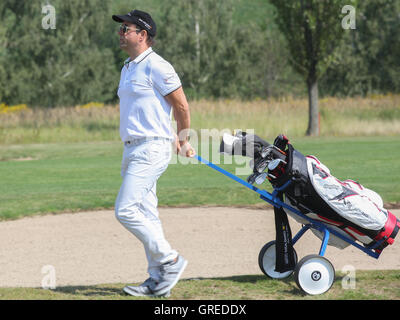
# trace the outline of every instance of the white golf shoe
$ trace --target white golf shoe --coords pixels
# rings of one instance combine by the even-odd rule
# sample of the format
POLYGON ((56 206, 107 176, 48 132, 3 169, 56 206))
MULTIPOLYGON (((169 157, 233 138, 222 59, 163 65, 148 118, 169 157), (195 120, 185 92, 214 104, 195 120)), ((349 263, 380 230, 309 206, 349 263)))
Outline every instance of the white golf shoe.
POLYGON ((170 290, 167 291, 163 293, 155 293, 151 288, 155 286, 155 280, 149 277, 146 281, 138 286, 125 286, 122 291, 126 294, 133 296, 140 297, 169 297, 170 295, 170 290))

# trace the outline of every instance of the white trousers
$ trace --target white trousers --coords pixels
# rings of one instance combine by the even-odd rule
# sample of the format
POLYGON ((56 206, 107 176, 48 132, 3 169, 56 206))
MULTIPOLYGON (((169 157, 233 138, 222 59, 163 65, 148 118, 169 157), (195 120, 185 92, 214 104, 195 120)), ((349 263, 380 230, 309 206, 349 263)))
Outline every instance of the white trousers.
POLYGON ((130 144, 124 146, 123 158, 121 168, 121 175, 123 179, 115 205, 115 213, 118 220, 124 227, 138 238, 143 243, 148 263, 148 272, 150 276, 155 279, 159 279, 159 268, 161 264, 173 260, 178 254, 170 245, 165 238, 157 208, 158 202, 156 194, 156 188, 157 180, 167 168, 171 157, 171 142, 167 140, 135 140, 130 144))

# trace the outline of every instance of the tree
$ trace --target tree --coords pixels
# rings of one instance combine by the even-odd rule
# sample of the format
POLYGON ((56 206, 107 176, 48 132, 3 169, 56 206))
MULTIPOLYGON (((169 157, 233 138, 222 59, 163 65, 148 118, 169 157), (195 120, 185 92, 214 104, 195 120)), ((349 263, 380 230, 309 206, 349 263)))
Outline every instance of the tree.
POLYGON ((117 47, 117 40, 116 27, 111 18, 111 12, 109 2, 100 0, 72 0, 66 1, 52 0, 56 15, 56 24, 55 29, 47 29, 43 27, 43 20, 45 16, 42 11, 42 5, 36 1, 15 1, 7 0, 6 4, 0 3, 0 19, 7 22, 4 27, 0 27, 0 61, 5 62, 0 69, 0 84, 4 75, 7 80, 7 84, 1 88, 0 99, 9 104, 25 103, 31 106, 55 107, 60 106, 72 106, 78 104, 84 104, 91 101, 108 102, 115 98, 119 74, 115 67, 113 52, 105 44, 109 45, 109 40, 112 36, 117 47))
POLYGON ((338 41, 344 36, 344 30, 341 23, 343 18, 342 9, 349 1, 337 0, 302 0, 292 1, 270 0, 277 10, 276 21, 280 29, 286 38, 291 57, 290 61, 294 69, 305 78, 307 85, 309 101, 309 117, 306 135, 319 135, 319 129, 318 88, 318 80, 324 73, 331 62, 333 53, 337 46, 338 41))

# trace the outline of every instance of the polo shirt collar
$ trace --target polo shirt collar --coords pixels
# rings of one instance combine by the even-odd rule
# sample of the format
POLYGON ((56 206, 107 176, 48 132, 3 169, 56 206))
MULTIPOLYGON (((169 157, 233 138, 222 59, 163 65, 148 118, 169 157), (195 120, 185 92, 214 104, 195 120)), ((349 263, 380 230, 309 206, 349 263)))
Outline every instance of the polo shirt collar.
POLYGON ((126 59, 124 64, 126 65, 131 63, 132 62, 135 64, 137 64, 139 63, 146 58, 149 54, 153 52, 152 47, 150 47, 147 49, 138 56, 133 60, 131 62, 131 59, 130 58, 126 59))
POLYGON ((143 60, 145 58, 151 53, 153 52, 152 47, 150 47, 146 50, 133 60, 133 62, 137 64, 143 60))

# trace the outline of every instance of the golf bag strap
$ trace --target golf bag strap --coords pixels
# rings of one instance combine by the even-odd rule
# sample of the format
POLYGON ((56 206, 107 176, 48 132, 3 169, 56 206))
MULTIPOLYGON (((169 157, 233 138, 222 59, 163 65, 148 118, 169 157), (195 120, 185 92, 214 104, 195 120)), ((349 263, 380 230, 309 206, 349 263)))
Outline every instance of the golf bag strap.
MULTIPOLYGON (((278 208, 274 207, 275 222, 276 234, 276 244, 275 248, 276 252, 276 258, 275 271, 280 273, 292 270, 294 270, 296 262, 295 261, 294 251, 293 247, 291 230, 290 227, 286 212, 282 208, 278 208)), ((282 193, 279 197, 282 198, 282 193)))

